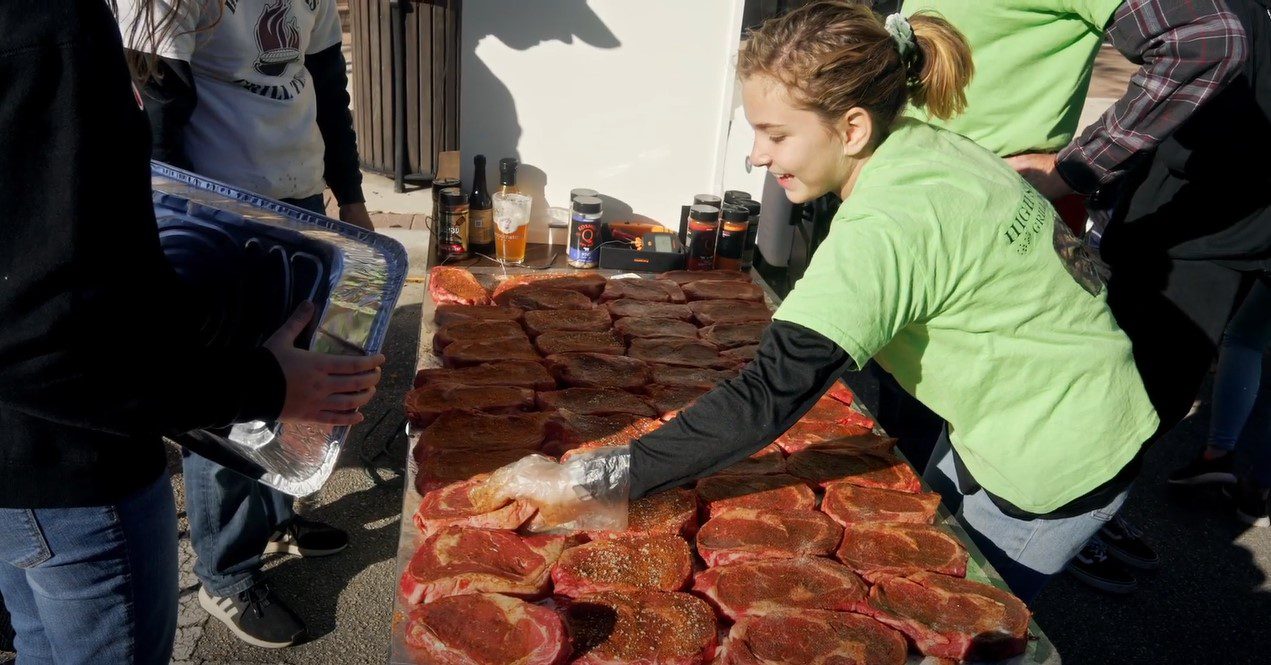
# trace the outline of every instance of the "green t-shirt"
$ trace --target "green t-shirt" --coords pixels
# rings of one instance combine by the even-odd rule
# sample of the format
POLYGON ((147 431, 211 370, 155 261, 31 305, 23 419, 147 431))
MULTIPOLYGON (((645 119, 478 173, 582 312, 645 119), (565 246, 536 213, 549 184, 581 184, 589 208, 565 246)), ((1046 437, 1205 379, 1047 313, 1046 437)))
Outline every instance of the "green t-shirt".
POLYGON ((989 491, 1032 513, 1047 513, 1107 482, 1130 461, 1157 427, 1158 420, 1133 361, 1130 341, 1114 320, 1092 265, 1062 223, 1056 224, 1054 209, 1002 160, 963 137, 911 119, 902 119, 863 167, 848 199, 841 205, 807 271, 774 316, 807 327, 836 342, 860 364, 874 357, 904 388, 949 423, 951 441, 974 478, 989 491))
POLYGON ((928 117, 922 110, 910 108, 909 115, 967 136, 1002 157, 1025 152, 1056 152, 1073 139, 1089 87, 1093 63, 1106 25, 1124 0, 905 0, 901 11, 906 17, 919 10, 932 10, 944 16, 964 34, 972 48, 975 73, 967 90, 967 111, 947 122, 928 117))

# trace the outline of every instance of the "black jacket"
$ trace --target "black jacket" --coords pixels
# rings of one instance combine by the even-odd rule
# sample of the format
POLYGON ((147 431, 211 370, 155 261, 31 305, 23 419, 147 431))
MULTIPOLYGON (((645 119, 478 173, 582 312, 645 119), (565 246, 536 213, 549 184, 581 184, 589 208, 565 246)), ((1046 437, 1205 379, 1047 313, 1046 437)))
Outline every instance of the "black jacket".
POLYGON ((278 415, 285 393, 284 379, 275 358, 263 348, 246 353, 206 351, 195 340, 193 316, 182 311, 183 290, 160 251, 150 192, 148 123, 129 78, 117 25, 104 0, 6 0, 0 3, 0 234, 0 507, 26 508, 98 505, 114 502, 153 481, 164 466, 161 434, 278 415))

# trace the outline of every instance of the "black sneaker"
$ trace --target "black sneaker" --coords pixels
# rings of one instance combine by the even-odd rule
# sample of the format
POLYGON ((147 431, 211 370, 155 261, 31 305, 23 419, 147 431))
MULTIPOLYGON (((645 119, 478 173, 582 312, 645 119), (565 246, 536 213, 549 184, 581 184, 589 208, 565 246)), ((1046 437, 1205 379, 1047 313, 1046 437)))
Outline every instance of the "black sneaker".
POLYGON ((1106 547, 1110 555, 1127 565, 1146 570, 1152 570, 1159 567, 1159 556, 1142 537, 1142 531, 1119 515, 1099 530, 1099 538, 1106 547))
POLYGON ((1233 469, 1232 454, 1228 453, 1213 459, 1205 459, 1203 453, 1188 464, 1176 470, 1169 475, 1168 482, 1175 485, 1192 485, 1218 483, 1231 484, 1237 482, 1233 469))
POLYGON ((1097 589, 1114 594, 1128 594, 1137 589, 1137 579, 1123 564, 1108 556, 1106 547, 1098 537, 1093 537, 1083 548, 1066 566, 1066 570, 1079 580, 1097 589))
POLYGON ((267 584, 259 583, 244 591, 227 597, 212 596, 205 588, 199 587, 199 603, 209 614, 223 623, 242 641, 262 648, 282 648, 294 645, 305 636, 305 628, 299 617, 276 596, 267 584))
POLYGON ((1224 493, 1235 502, 1237 518, 1242 522, 1252 527, 1266 527, 1271 526, 1271 518, 1268 514, 1268 491, 1241 479, 1233 488, 1224 488, 1224 493))
POLYGON ((308 557, 317 557, 328 556, 339 552, 346 548, 349 540, 346 532, 327 524, 306 519, 296 516, 280 527, 271 537, 264 550, 265 554, 282 553, 308 557))

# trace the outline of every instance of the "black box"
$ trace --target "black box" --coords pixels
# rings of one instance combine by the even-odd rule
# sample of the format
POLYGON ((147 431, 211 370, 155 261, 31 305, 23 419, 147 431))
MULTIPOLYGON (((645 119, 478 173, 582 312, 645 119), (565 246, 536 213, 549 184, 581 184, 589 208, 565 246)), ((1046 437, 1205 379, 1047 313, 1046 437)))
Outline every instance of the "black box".
POLYGON ((618 246, 601 246, 599 257, 599 268, 604 269, 645 272, 663 272, 671 270, 683 270, 686 265, 687 254, 683 252, 659 252, 636 250, 631 248, 618 246))

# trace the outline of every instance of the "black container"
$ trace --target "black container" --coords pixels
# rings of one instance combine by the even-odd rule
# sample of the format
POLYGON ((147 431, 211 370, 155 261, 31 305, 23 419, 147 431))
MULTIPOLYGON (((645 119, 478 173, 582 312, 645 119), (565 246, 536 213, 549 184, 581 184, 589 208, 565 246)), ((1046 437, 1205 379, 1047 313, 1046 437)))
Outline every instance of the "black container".
POLYGON ((686 246, 688 250, 687 270, 713 270, 715 249, 719 226, 720 209, 714 206, 700 204, 690 207, 688 218, 686 246))

